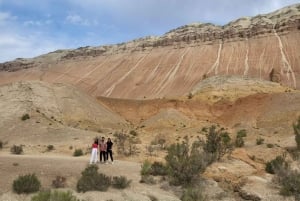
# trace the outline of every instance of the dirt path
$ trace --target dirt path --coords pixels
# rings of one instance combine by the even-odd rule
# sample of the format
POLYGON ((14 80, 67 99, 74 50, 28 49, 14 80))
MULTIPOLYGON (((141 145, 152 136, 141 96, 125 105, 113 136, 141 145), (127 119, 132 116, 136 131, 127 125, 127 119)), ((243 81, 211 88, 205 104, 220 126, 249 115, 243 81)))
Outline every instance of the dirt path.
MULTIPOLYGON (((30 200, 30 196, 20 196, 11 192, 13 180, 17 178, 20 175, 31 173, 35 173, 40 180, 44 189, 47 189, 51 187, 52 180, 57 176, 63 176, 67 178, 67 185, 68 189, 75 190, 77 181, 80 177, 81 173, 88 164, 89 156, 78 157, 74 157, 55 155, 13 155, 6 153, 0 153, 0 200, 30 200)), ((141 164, 133 162, 115 160, 114 164, 98 164, 99 171, 107 175, 116 176, 122 175, 132 180, 131 186, 127 189, 123 190, 118 190, 111 188, 106 192, 96 192, 78 193, 74 192, 79 198, 91 201, 102 200, 115 200, 113 201, 122 200, 151 200, 150 197, 153 196, 160 200, 164 200, 168 201, 175 200, 179 200, 170 190, 170 192, 162 190, 159 185, 148 185, 139 183, 140 177, 140 170, 141 164)))

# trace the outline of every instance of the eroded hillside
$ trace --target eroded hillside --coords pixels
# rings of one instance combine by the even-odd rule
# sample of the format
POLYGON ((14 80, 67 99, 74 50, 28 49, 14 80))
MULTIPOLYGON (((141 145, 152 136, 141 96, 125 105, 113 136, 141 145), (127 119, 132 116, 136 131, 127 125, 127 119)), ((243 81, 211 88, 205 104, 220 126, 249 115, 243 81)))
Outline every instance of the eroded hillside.
POLYGON ((199 23, 183 26, 172 30, 160 37, 148 37, 116 45, 96 47, 84 47, 73 50, 60 50, 31 59, 18 59, 14 61, 0 64, 0 84, 23 80, 41 80, 49 82, 57 82, 70 83, 84 90, 93 96, 102 96, 115 98, 144 99, 181 96, 186 95, 204 78, 216 75, 239 75, 274 81, 293 88, 299 88, 300 44, 300 5, 296 4, 268 14, 253 17, 241 18, 224 26, 218 26, 211 24, 203 24, 199 23))

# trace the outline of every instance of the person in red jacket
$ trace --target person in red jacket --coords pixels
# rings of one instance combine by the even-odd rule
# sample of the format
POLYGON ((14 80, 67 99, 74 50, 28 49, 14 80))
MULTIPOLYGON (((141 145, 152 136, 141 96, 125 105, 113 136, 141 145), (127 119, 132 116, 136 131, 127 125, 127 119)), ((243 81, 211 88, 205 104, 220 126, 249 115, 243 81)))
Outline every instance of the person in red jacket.
POLYGON ((106 162, 106 156, 107 156, 106 154, 107 146, 105 142, 105 138, 103 136, 99 144, 100 154, 100 162, 102 162, 102 158, 104 163, 106 162))
POLYGON ((90 164, 97 163, 98 148, 98 139, 95 139, 93 144, 92 145, 92 149, 90 161, 90 164))

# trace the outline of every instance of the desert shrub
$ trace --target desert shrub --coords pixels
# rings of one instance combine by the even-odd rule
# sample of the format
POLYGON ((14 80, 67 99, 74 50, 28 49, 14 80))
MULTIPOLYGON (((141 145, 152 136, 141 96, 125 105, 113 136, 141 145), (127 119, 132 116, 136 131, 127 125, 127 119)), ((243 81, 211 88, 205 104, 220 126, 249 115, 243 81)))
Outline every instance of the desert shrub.
POLYGON ((156 184, 156 182, 153 176, 149 175, 142 175, 141 178, 140 183, 150 184, 151 185, 156 184))
POLYGON ((280 193, 285 196, 290 196, 294 195, 295 196, 295 200, 300 200, 300 174, 299 172, 295 170, 291 170, 290 168, 286 168, 279 171, 276 174, 281 187, 280 193))
POLYGON ((54 150, 54 146, 52 145, 48 145, 47 147, 47 151, 51 151, 54 150))
POLYGON ((73 195, 72 192, 68 191, 66 192, 60 191, 56 191, 56 190, 54 191, 44 191, 40 192, 32 197, 31 201, 79 201, 79 199, 75 198, 77 197, 73 195))
POLYGON ((114 178, 113 176, 112 182, 112 186, 115 188, 120 189, 124 189, 130 186, 131 180, 129 180, 124 176, 115 176, 114 178))
POLYGON ((83 153, 82 149, 75 149, 75 152, 74 150, 73 156, 78 157, 78 156, 82 156, 83 154, 83 153))
POLYGON ((128 156, 134 155, 138 153, 138 149, 136 145, 136 144, 140 143, 140 140, 134 136, 130 136, 124 133, 120 132, 116 132, 115 134, 114 132, 115 141, 117 145, 117 150, 118 154, 128 156))
POLYGON ((66 178, 61 176, 57 176, 52 182, 52 186, 55 188, 64 188, 66 184, 66 178))
POLYGON ((297 123, 295 124, 293 124, 294 131, 296 144, 297 144, 297 149, 300 150, 300 118, 299 116, 297 123))
POLYGON ((268 145, 267 143, 267 148, 273 148, 274 146, 274 145, 269 143, 268 145))
POLYGON ((143 175, 150 175, 151 173, 151 162, 147 160, 145 160, 142 165, 141 168, 140 174, 143 175))
POLYGON ((78 180, 77 185, 77 191, 79 192, 94 191, 92 190, 101 191, 106 191, 109 187, 111 183, 111 178, 101 173, 98 173, 98 166, 94 165, 90 165, 81 173, 82 175, 80 179, 78 180))
POLYGON ((28 175, 20 176, 15 180, 13 182, 13 190, 17 193, 19 194, 24 193, 30 193, 39 191, 41 184, 39 180, 38 179, 35 174, 26 174, 28 175))
POLYGON ((30 119, 30 118, 29 114, 24 114, 21 118, 22 121, 24 121, 28 119, 30 119))
POLYGON ((256 139, 256 144, 259 145, 263 144, 264 140, 265 139, 260 137, 256 139))
POLYGON ((154 176, 164 176, 168 174, 167 168, 163 163, 155 161, 151 166, 151 169, 150 174, 154 176))
POLYGON ((238 131, 236 136, 235 145, 237 147, 243 147, 244 145, 244 140, 243 138, 247 136, 246 130, 245 129, 241 129, 243 130, 238 131))
POLYGON ((288 164, 285 160, 285 155, 281 156, 278 156, 274 159, 266 163, 265 171, 271 174, 275 174, 277 170, 278 171, 282 169, 287 167, 288 165, 288 164))
POLYGON ((213 156, 211 162, 215 161, 213 160, 218 160, 224 155, 230 151, 232 146, 231 143, 231 139, 228 133, 221 129, 217 129, 217 127, 213 125, 209 128, 208 134, 207 132, 206 137, 206 141, 204 145, 204 152, 208 154, 213 156))
POLYGON ((166 165, 168 169, 168 175, 170 179, 170 184, 175 185, 182 185, 184 186, 192 184, 199 179, 199 173, 203 172, 208 164, 211 160, 211 155, 206 153, 201 150, 200 142, 196 141, 190 146, 187 138, 185 138, 180 145, 179 143, 170 145, 167 150, 168 150, 167 156, 165 157, 166 161, 166 165))
POLYGON ((185 189, 182 196, 181 195, 181 200, 184 201, 205 201, 206 199, 202 192, 202 189, 200 188, 196 188, 196 187, 194 188, 189 188, 185 189))
POLYGON ((129 133, 130 135, 137 136, 138 134, 135 130, 131 130, 129 133))
POLYGON ((4 148, 3 147, 3 142, 4 141, 0 140, 0 149, 4 148))
POLYGON ((17 154, 18 155, 23 153, 23 149, 21 145, 17 146, 18 145, 13 145, 10 150, 12 154, 17 154))

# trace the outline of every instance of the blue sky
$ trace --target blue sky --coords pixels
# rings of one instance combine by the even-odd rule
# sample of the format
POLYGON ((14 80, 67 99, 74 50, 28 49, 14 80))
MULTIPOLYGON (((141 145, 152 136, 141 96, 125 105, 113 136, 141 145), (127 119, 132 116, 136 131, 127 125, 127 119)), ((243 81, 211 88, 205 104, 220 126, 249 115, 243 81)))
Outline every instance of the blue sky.
POLYGON ((170 30, 183 25, 195 22, 209 22, 222 25, 240 17, 267 13, 288 5, 299 3, 299 0, 186 0, 0 0, 0 62, 11 60, 22 57, 23 58, 33 57, 42 54, 59 49, 63 49, 76 48, 84 46, 95 46, 125 42, 133 39, 150 35, 161 35, 170 30))

